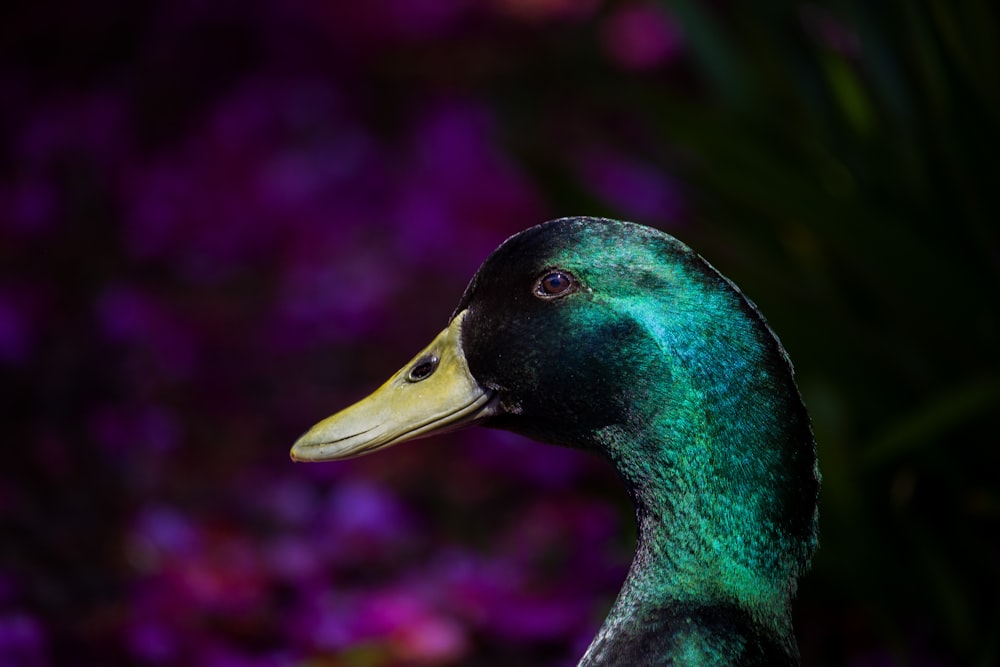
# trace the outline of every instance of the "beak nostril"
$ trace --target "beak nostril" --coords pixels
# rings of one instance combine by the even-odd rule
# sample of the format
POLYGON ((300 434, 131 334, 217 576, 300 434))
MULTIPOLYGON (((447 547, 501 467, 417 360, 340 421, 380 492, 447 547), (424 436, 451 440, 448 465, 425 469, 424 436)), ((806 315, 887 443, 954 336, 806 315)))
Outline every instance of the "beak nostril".
POLYGON ((409 371, 407 378, 410 382, 419 382, 431 376, 435 371, 439 362, 439 357, 431 355, 420 359, 409 371))

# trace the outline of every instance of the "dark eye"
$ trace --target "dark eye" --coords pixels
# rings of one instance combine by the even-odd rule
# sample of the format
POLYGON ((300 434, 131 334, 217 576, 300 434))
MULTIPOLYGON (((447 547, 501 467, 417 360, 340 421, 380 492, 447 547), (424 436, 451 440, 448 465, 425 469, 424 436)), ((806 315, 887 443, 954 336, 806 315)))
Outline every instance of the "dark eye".
POLYGON ((569 293, 575 287, 576 283, 575 279, 568 273, 561 271, 550 271, 542 276, 536 284, 535 291, 536 295, 543 298, 551 298, 560 296, 569 293))
POLYGON ((419 360, 411 369, 407 375, 407 379, 412 382, 418 382, 425 379, 434 373, 440 360, 435 356, 429 356, 419 360))

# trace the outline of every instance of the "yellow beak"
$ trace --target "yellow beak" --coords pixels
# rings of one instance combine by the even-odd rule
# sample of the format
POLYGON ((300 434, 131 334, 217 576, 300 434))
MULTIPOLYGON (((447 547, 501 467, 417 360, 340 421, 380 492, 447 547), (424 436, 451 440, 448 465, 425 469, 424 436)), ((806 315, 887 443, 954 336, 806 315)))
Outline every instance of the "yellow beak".
POLYGON ((449 326, 409 363, 369 396, 320 422, 298 439, 291 449, 291 458, 296 461, 321 461, 355 457, 402 442, 460 428, 492 414, 492 393, 479 385, 469 371, 461 344, 461 330, 467 311, 463 311, 454 317, 449 326))

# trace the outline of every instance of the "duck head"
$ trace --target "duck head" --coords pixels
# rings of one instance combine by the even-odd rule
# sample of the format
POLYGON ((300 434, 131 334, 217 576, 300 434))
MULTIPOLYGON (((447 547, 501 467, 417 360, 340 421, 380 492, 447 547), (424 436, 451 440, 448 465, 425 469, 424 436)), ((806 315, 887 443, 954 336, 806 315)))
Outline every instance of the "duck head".
POLYGON ((637 616, 655 626, 665 609, 724 609, 766 634, 782 654, 795 655, 789 607, 797 576, 803 571, 815 547, 818 480, 813 437, 786 353, 753 303, 701 257, 669 235, 644 226, 596 218, 565 218, 536 226, 508 239, 485 261, 468 286, 445 331, 369 397, 317 424, 294 444, 292 458, 299 461, 339 459, 475 423, 514 431, 544 442, 591 450, 608 458, 620 473, 636 508, 639 538, 637 555, 613 611, 588 655, 606 652, 637 616))

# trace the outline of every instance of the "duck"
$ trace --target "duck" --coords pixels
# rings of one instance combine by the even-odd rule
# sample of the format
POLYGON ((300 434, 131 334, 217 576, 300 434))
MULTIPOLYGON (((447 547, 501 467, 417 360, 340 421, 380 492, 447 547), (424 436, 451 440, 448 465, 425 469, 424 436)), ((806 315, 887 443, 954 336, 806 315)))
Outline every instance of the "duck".
POLYGON ((405 442, 473 425, 509 430, 544 443, 572 447, 600 454, 614 466, 635 509, 636 552, 612 608, 578 664, 582 667, 661 665, 798 665, 800 656, 792 625, 792 600, 818 544, 818 499, 820 480, 813 432, 787 353, 755 304, 736 285, 685 244, 663 231, 636 223, 593 217, 568 217, 545 222, 507 238, 478 268, 444 329, 432 342, 369 396, 316 424, 295 442, 290 454, 294 461, 327 461, 356 457, 405 442))

